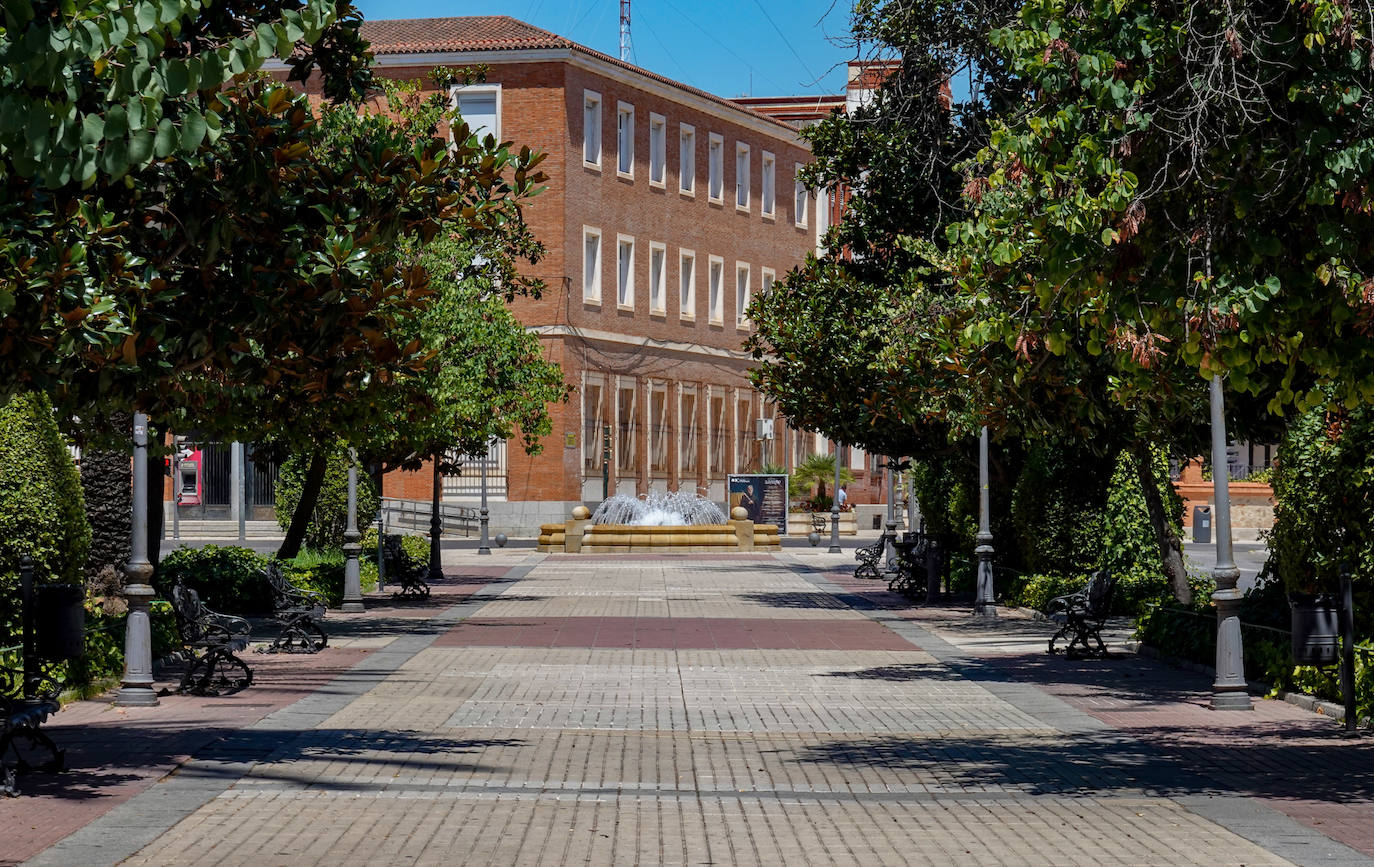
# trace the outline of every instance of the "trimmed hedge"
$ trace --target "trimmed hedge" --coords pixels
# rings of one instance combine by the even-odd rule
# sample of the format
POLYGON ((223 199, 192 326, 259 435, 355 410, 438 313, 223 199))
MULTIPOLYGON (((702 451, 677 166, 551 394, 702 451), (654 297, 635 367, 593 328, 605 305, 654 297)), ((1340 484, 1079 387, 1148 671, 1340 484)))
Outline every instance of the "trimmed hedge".
POLYGON ((19 633, 19 563, 24 553, 33 557, 35 582, 83 584, 87 554, 91 538, 78 471, 57 426, 51 405, 45 394, 23 393, 15 395, 0 407, 0 640, 19 633))
MULTIPOLYGON (((160 595, 167 596, 172 585, 180 581, 197 592, 208 607, 222 613, 252 616, 270 614, 272 607, 272 594, 264 574, 269 558, 250 549, 241 547, 209 545, 199 549, 180 548, 163 558, 155 585, 160 595)), ((322 552, 307 550, 293 560, 285 562, 283 570, 288 579, 298 586, 323 593, 330 607, 337 607, 342 603, 344 557, 342 551, 322 552)), ((364 593, 376 587, 376 560, 365 547, 360 557, 360 575, 364 593)))

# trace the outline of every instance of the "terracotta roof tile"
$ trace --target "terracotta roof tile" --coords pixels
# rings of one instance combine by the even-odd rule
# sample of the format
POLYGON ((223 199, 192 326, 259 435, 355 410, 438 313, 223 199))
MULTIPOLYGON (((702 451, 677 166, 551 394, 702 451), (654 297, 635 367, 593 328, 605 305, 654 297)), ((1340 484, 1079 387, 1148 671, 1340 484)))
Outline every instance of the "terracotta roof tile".
POLYGON ((628 70, 795 132, 786 122, 740 105, 729 100, 639 67, 508 16, 469 16, 421 19, 364 20, 361 35, 370 42, 373 55, 394 55, 473 51, 509 51, 547 49, 567 49, 628 70))
POLYGON ((507 16, 470 16, 424 19, 367 20, 362 24, 362 35, 371 42, 374 54, 398 54, 452 51, 541 49, 573 47, 574 43, 553 33, 507 16))

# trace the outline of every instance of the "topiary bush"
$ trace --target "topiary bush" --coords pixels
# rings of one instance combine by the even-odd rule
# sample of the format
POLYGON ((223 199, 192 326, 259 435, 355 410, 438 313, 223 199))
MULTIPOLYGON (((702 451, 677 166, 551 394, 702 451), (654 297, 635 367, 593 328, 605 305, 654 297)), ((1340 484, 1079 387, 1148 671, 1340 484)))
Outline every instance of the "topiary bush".
POLYGON ((269 613, 272 608, 272 598, 269 586, 263 574, 268 561, 263 555, 244 547, 208 545, 198 549, 184 547, 171 552, 162 559, 155 581, 155 588, 164 598, 169 596, 171 585, 181 582, 198 593, 202 601, 213 610, 226 614, 255 615, 269 613))
POLYGON ((1014 488, 1011 507, 1013 525, 1027 570, 1034 573, 1074 574, 1092 571, 1100 562, 1106 519, 1105 510, 1115 462, 1054 441, 1045 441, 1031 448, 1014 488))
POLYGON ((34 559, 35 582, 82 584, 91 535, 86 516, 79 475, 66 442, 60 436, 50 402, 44 394, 22 393, 12 396, 0 409, 0 642, 20 631, 19 562, 26 553, 34 559))
POLYGON ((131 557, 132 511, 131 455, 128 451, 88 447, 83 448, 80 476, 88 521, 92 534, 86 569, 87 579, 92 579, 108 565, 121 572, 131 557))
MULTIPOLYGON (((327 606, 337 608, 342 604, 344 592, 344 571, 345 559, 342 551, 318 551, 306 549, 295 558, 284 562, 284 573, 289 580, 298 587, 318 592, 325 596, 327 606)), ((377 572, 374 546, 370 557, 365 546, 360 556, 360 584, 364 593, 375 590, 377 583, 377 572)))
MULTIPOLYGON (((321 492, 306 533, 303 547, 318 550, 339 549, 343 546, 347 512, 347 476, 348 462, 345 448, 338 446, 329 456, 321 492)), ((289 528, 302 492, 310 461, 309 454, 294 454, 281 465, 276 486, 276 516, 283 531, 289 528)), ((357 525, 360 530, 375 521, 379 505, 377 490, 371 478, 359 469, 357 489, 357 525)))

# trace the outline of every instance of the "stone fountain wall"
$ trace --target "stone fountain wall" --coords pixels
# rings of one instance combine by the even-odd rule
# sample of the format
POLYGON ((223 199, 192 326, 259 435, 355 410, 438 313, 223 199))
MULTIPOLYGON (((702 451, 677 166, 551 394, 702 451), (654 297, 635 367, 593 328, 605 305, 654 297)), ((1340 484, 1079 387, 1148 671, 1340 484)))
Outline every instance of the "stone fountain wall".
POLYGON ((565 523, 541 525, 537 548, 541 552, 592 553, 728 553, 776 550, 782 549, 776 525, 758 524, 738 516, 723 524, 644 526, 617 524, 592 524, 584 508, 575 509, 573 519, 565 523))

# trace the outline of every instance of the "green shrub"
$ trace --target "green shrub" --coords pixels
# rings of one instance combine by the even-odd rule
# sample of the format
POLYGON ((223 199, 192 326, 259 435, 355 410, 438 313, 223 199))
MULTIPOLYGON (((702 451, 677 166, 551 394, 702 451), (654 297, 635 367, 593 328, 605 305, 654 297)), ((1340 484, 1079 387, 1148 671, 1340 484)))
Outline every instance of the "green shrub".
MULTIPOLYGON (((324 550, 340 549, 343 543, 347 511, 347 476, 348 462, 345 449, 337 446, 329 457, 320 495, 307 530, 303 547, 324 550)), ((310 462, 310 454, 291 455, 281 466, 276 486, 276 516, 283 530, 288 529, 300 498, 310 462)), ((375 521, 379 505, 378 494, 371 478, 359 471, 357 488, 357 524, 360 529, 375 521)))
POLYGON ((23 393, 11 397, 0 409, 0 643, 9 643, 5 638, 19 633, 19 562, 25 553, 33 557, 35 582, 82 584, 90 538, 79 475, 68 448, 58 431, 51 405, 43 394, 23 393))
POLYGON ((1113 463, 1089 452, 1051 441, 1037 444, 1031 450, 1014 488, 1011 505, 1013 526, 1027 571, 1037 573, 1073 574, 1092 571, 1101 561, 1106 505, 1113 463))
MULTIPOLYGON (((88 600, 85 606, 85 636, 83 657, 57 666, 54 671, 55 676, 81 697, 96 693, 112 680, 122 676, 124 664, 123 655, 127 613, 108 614, 100 604, 88 600)), ((161 658, 182 646, 170 604, 162 600, 153 600, 150 604, 149 616, 152 639, 152 654, 154 659, 161 658)), ((17 669, 23 664, 18 650, 0 654, 0 667, 17 669)))
MULTIPOLYGON (((342 551, 320 551, 305 549, 295 559, 285 562, 284 575, 298 587, 318 592, 325 596, 327 606, 337 608, 342 604, 344 593, 344 571, 345 559, 342 551)), ((375 590, 377 582, 377 572, 374 547, 372 556, 368 556, 366 547, 360 557, 360 581, 363 592, 375 590)))
POLYGON ((169 595, 171 587, 179 581, 197 592, 204 603, 213 610, 226 614, 255 615, 270 612, 272 607, 270 588, 263 575, 268 559, 250 549, 241 547, 208 545, 198 549, 181 547, 162 558, 154 586, 164 598, 169 595))
MULTIPOLYGON (((429 539, 425 536, 410 534, 402 534, 402 549, 411 560, 419 563, 428 564, 430 557, 430 546, 429 539)), ((361 543, 363 550, 363 557, 371 560, 375 564, 378 541, 378 533, 374 526, 363 535, 361 543)))
MULTIPOLYGON (((87 579, 93 579, 107 565, 121 572, 131 556, 132 514, 131 455, 127 449, 106 449, 88 445, 83 447, 80 475, 87 517, 92 533, 86 568, 87 579)), ((120 420, 132 424, 125 414, 120 420)))

